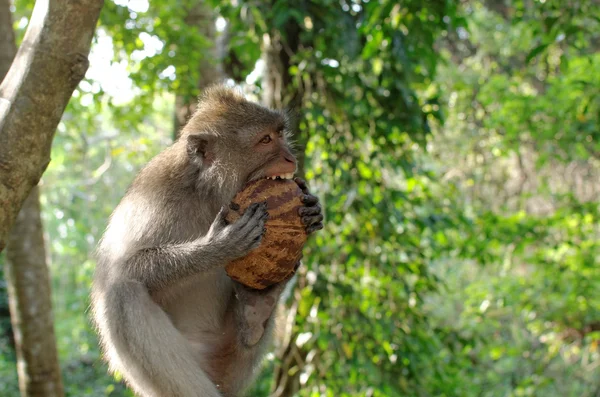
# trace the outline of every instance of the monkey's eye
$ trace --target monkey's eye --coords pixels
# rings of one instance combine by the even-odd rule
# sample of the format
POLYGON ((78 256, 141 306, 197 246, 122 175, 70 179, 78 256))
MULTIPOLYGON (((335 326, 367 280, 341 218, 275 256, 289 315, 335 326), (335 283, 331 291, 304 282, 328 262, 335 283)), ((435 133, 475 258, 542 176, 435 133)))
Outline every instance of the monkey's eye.
POLYGON ((267 135, 261 139, 260 142, 260 143, 265 144, 271 143, 272 139, 270 135, 267 135))

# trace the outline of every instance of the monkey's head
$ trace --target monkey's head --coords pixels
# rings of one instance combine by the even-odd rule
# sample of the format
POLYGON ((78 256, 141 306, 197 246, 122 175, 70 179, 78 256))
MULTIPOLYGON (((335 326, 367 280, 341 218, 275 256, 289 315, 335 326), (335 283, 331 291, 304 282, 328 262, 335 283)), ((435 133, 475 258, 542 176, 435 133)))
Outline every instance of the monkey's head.
POLYGON ((180 141, 185 145, 186 151, 194 167, 198 169, 200 179, 226 190, 221 193, 231 195, 238 191, 246 182, 262 178, 272 178, 291 179, 296 171, 297 163, 287 138, 291 135, 288 116, 283 112, 270 109, 249 101, 233 89, 221 86, 206 89, 194 114, 181 132, 180 141))

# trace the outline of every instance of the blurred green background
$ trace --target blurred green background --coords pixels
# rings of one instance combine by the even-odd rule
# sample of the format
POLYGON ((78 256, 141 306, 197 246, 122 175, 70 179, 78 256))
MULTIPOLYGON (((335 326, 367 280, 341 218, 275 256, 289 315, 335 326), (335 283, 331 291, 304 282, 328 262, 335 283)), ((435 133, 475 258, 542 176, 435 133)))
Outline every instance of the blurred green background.
MULTIPOLYGON (((520 0, 292 1, 106 0, 92 48, 90 71, 75 92, 55 137, 51 162, 41 184, 43 216, 52 281, 55 324, 63 378, 68 396, 131 396, 119 380, 108 376, 87 318, 89 288, 94 267, 92 252, 111 212, 140 167, 171 142, 178 126, 175 113, 178 102, 195 100, 205 61, 216 63, 213 48, 226 48, 217 58, 232 84, 239 84, 250 97, 262 98, 268 78, 279 77, 275 97, 297 109, 299 151, 305 151, 304 176, 323 203, 327 225, 306 248, 303 268, 286 306, 293 316, 281 318, 278 339, 250 396, 555 396, 600 397, 600 1, 520 0), (275 49, 283 70, 273 71, 265 53, 265 40, 275 49), (209 24, 202 27, 189 15, 200 5, 209 24)), ((5 284, 0 292, 0 396, 18 396, 15 355, 10 343, 5 284)), ((14 26, 20 41, 33 6, 32 0, 16 0, 13 9, 14 26)))

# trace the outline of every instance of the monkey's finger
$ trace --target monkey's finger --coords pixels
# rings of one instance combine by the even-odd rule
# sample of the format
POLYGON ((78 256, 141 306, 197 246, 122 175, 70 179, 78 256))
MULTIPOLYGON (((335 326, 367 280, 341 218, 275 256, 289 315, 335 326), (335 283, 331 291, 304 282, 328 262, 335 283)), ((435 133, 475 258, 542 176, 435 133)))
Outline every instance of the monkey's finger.
POLYGON ((249 214, 249 218, 250 217, 258 216, 259 217, 263 215, 267 210, 267 205, 266 200, 265 202, 257 203, 252 204, 248 209, 252 208, 252 212, 250 213, 249 214))
POLYGON ((254 218, 249 221, 240 231, 240 233, 246 241, 252 242, 258 240, 259 243, 266 231, 265 225, 266 219, 262 217, 260 218, 254 218))
POLYGON ((254 219, 257 211, 260 205, 258 203, 254 203, 249 206, 245 211, 242 217, 236 221, 233 225, 237 231, 236 234, 238 239, 244 239, 248 234, 252 227, 255 223, 254 219))
POLYGON ((316 223, 311 225, 306 228, 306 232, 309 234, 316 232, 318 230, 324 229, 323 228, 323 223, 316 223))
POLYGON ((323 215, 321 214, 316 214, 318 215, 310 216, 305 216, 302 218, 302 222, 307 226, 310 226, 316 223, 321 222, 322 222, 323 218, 323 215))
POLYGON ((259 203, 253 203, 247 208, 243 215, 243 219, 244 223, 249 221, 255 214, 258 209, 259 209, 260 205, 259 203))
POLYGON ((303 193, 308 194, 308 187, 305 180, 302 179, 298 177, 294 178, 294 180, 303 192, 303 193))
POLYGON ((298 210, 299 216, 315 215, 319 213, 321 213, 321 208, 318 204, 314 206, 306 207, 302 207, 298 210))
POLYGON ((249 249, 251 250, 255 249, 259 247, 262 241, 262 235, 258 235, 260 236, 254 238, 249 245, 249 249))
POLYGON ((302 196, 301 200, 305 205, 306 206, 313 206, 319 202, 319 199, 315 196, 309 194, 305 194, 307 195, 302 196))
POLYGON ((299 177, 295 177, 294 180, 298 185, 298 186, 302 187, 306 187, 306 181, 303 179, 299 177))
POLYGON ((249 224, 253 222, 257 223, 264 226, 264 222, 269 218, 269 214, 266 208, 266 203, 264 204, 260 204, 251 218, 247 219, 249 224))
POLYGON ((266 219, 263 214, 255 214, 252 218, 248 219, 248 221, 240 225, 240 232, 241 236, 246 236, 253 232, 256 229, 260 229, 261 234, 263 229, 265 225, 266 219))
POLYGON ((246 253, 253 250, 259 246, 262 241, 263 235, 263 227, 258 225, 253 225, 250 227, 245 227, 239 230, 236 239, 236 244, 242 251, 246 253))
POLYGON ((269 218, 269 214, 267 208, 267 202, 265 201, 262 205, 262 206, 259 211, 262 212, 261 219, 266 221, 269 218))

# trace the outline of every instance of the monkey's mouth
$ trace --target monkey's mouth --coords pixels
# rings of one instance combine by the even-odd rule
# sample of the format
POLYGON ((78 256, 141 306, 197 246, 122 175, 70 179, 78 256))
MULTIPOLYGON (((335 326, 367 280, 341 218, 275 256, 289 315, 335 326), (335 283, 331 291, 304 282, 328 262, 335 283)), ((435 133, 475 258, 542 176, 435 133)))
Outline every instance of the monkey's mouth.
POLYGON ((284 174, 277 175, 265 176, 264 179, 282 180, 285 179, 293 179, 294 173, 286 173, 284 174))
POLYGON ((277 170, 273 170, 269 172, 264 172, 259 171, 253 172, 247 180, 246 184, 260 179, 283 180, 293 180, 295 172, 282 172, 277 170), (269 175, 263 175, 268 174, 269 175))

